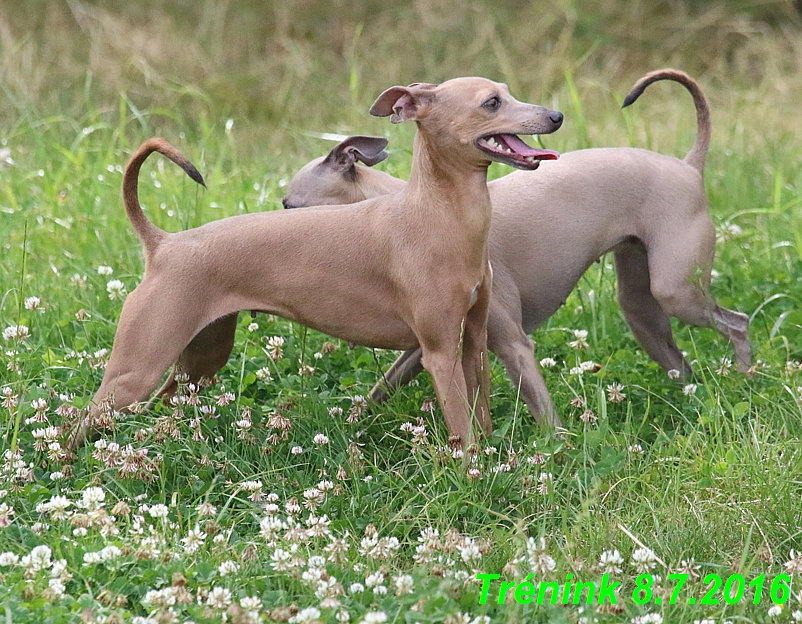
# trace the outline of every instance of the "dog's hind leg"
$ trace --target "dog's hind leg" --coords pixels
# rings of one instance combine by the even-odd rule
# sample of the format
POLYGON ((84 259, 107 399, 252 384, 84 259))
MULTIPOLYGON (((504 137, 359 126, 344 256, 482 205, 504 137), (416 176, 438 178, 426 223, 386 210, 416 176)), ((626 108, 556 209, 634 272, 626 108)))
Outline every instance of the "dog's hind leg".
POLYGON ((716 304, 713 313, 713 317, 717 330, 728 339, 734 347, 736 360, 736 369, 740 372, 744 373, 748 372, 751 365, 751 345, 748 334, 748 327, 749 319, 746 314, 724 308, 716 304))
POLYGON ((106 406, 116 410, 122 410, 148 398, 167 369, 174 363, 204 323, 204 312, 197 307, 190 309, 180 306, 175 302, 191 300, 186 296, 182 297, 180 292, 165 293, 162 288, 146 278, 128 297, 123 307, 109 361, 100 386, 91 402, 88 417, 68 434, 68 449, 81 445, 93 429, 101 410, 106 406))
POLYGON ((674 370, 678 371, 683 379, 691 375, 691 368, 674 341, 670 320, 666 313, 652 294, 648 260, 645 249, 639 242, 620 245, 614 252, 618 284, 618 300, 626 320, 638 342, 650 357, 667 371, 674 370))
POLYGON ((407 384, 424 370, 422 362, 422 355, 420 347, 406 351, 399 356, 387 371, 371 390, 369 394, 369 398, 376 403, 381 404, 388 400, 389 394, 402 386, 407 384))
POLYGON ((181 373, 187 375, 187 383, 198 384, 202 378, 211 378, 226 364, 233 348, 237 322, 238 314, 234 313, 217 319, 205 327, 196 335, 182 352, 168 378, 147 405, 146 410, 151 408, 157 398, 173 396, 177 389, 176 373, 181 373))
POLYGON ((693 326, 716 328, 734 346, 737 371, 746 372, 751 364, 751 347, 748 335, 748 318, 745 314, 720 307, 709 293, 710 275, 714 253, 715 237, 715 228, 708 215, 703 212, 693 222, 684 224, 682 230, 663 234, 647 245, 649 270, 651 277, 651 291, 665 313, 693 326))

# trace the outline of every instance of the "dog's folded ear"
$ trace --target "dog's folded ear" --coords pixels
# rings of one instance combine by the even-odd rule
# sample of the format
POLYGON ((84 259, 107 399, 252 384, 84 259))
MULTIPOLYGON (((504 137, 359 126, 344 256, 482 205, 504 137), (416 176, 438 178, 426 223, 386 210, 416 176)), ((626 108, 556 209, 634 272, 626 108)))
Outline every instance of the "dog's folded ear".
POLYGON ((323 162, 333 168, 347 170, 354 166, 356 162, 361 162, 368 166, 373 166, 385 160, 389 155, 384 149, 388 143, 387 139, 380 137, 364 136, 358 135, 346 138, 332 149, 323 162))
POLYGON ((391 122, 396 124, 409 120, 417 121, 423 118, 428 108, 435 100, 434 88, 438 85, 424 83, 415 83, 407 87, 396 86, 388 89, 377 98, 370 110, 371 115, 379 117, 391 116, 391 122))

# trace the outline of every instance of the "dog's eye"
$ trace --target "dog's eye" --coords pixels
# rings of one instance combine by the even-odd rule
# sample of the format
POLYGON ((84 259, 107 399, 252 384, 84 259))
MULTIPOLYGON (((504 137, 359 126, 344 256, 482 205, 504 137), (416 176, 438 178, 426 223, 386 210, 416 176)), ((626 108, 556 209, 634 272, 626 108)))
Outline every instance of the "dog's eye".
POLYGON ((501 105, 501 101, 498 96, 494 96, 486 100, 482 105, 482 107, 487 109, 493 111, 497 110, 501 105))

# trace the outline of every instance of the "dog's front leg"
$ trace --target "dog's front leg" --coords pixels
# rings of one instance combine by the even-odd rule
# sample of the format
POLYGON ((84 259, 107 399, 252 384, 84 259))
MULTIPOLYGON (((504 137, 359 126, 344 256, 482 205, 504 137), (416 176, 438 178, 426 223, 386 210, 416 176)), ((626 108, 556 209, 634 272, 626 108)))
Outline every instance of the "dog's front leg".
POLYGON ((469 310, 465 318, 463 338, 462 361, 466 384, 469 407, 475 415, 485 435, 490 437, 492 430, 489 403, 490 382, 488 350, 487 343, 487 319, 489 307, 492 282, 492 273, 488 263, 484 280, 476 289, 476 302, 469 310))
POLYGON ((470 414, 469 399, 462 362, 462 329, 461 322, 465 313, 457 308, 446 312, 433 307, 429 316, 416 319, 416 333, 421 346, 423 365, 431 375, 439 403, 443 412, 451 442, 466 448, 474 442, 474 436, 470 414))

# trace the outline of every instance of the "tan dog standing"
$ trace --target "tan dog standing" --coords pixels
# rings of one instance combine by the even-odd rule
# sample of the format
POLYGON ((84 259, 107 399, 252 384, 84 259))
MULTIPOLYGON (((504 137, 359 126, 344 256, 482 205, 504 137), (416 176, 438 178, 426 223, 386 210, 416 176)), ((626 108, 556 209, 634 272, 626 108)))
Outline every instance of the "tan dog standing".
MULTIPOLYGON (((709 110, 700 88, 687 74, 673 70, 659 70, 640 79, 625 100, 624 107, 632 104, 653 81, 675 80, 691 91, 697 112, 697 139, 684 160, 640 149, 626 148, 586 149, 563 154, 558 161, 544 163, 537 173, 516 172, 488 183, 494 215, 488 241, 494 274, 488 325, 488 345, 504 365, 532 413, 539 419, 542 414, 555 426, 560 422, 538 367, 529 335, 560 307, 589 266, 608 251, 614 252, 618 281, 618 299, 630 328, 646 352, 666 370, 678 370, 684 378, 691 369, 673 339, 669 316, 695 326, 714 327, 734 345, 737 369, 746 372, 751 360, 747 316, 718 306, 709 293, 710 275, 714 255, 715 229, 708 212, 702 177, 711 134, 709 110)), ((355 163, 378 158, 386 144, 386 139, 352 138, 331 150, 337 157, 318 158, 301 169, 290 184, 283 203, 287 208, 314 204, 354 202, 403 189, 404 181, 355 163)), ((386 399, 386 389, 406 383, 421 371, 420 352, 416 350, 402 354, 370 395, 376 402, 386 399)))
POLYGON ((421 347, 423 366, 430 371, 450 435, 465 446, 474 440, 471 417, 474 412, 484 432, 491 432, 486 330, 491 281, 486 241, 492 209, 485 179, 492 159, 533 170, 541 159, 557 158, 556 153, 528 147, 516 134, 550 133, 561 127, 562 114, 514 100, 504 85, 479 78, 459 78, 437 85, 419 84, 388 89, 375 101, 370 114, 417 123, 410 180, 402 192, 344 207, 272 212, 230 217, 191 230, 168 234, 148 221, 139 205, 137 183, 140 167, 149 154, 157 150, 182 167, 196 181, 203 182, 194 167, 174 148, 159 138, 146 141, 133 156, 124 174, 123 189, 126 210, 145 248, 145 275, 123 306, 110 359, 86 420, 70 434, 69 446, 79 445, 108 409, 123 409, 148 398, 172 363, 190 360, 203 340, 204 327, 214 336, 239 310, 257 310, 276 314, 342 339, 369 346, 397 349, 421 347))

